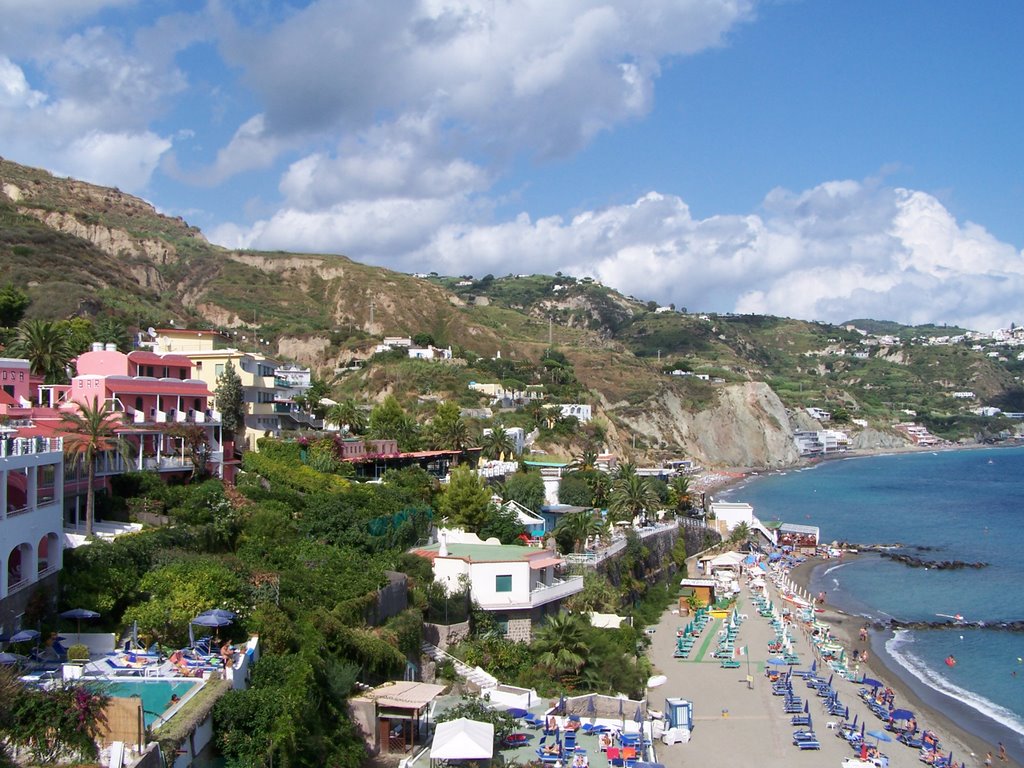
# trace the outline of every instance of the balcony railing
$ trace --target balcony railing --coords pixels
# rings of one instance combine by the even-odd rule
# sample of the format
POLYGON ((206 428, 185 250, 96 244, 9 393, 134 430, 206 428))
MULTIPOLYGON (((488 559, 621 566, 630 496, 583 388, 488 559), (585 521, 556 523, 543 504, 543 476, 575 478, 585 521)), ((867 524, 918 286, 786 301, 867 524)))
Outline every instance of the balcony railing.
POLYGON ((57 573, 60 569, 56 566, 51 566, 38 572, 35 576, 35 578, 27 577, 13 584, 8 584, 7 597, 30 587, 52 574, 57 573))
POLYGON ((28 438, 6 438, 0 439, 0 458, 4 458, 42 453, 63 451, 63 438, 52 438, 30 437, 28 438))
POLYGON ((511 593, 506 596, 501 595, 485 600, 478 600, 480 607, 486 610, 506 610, 529 609, 552 602, 582 591, 583 587, 583 576, 575 576, 564 579, 554 579, 551 584, 541 584, 534 587, 525 599, 511 593))

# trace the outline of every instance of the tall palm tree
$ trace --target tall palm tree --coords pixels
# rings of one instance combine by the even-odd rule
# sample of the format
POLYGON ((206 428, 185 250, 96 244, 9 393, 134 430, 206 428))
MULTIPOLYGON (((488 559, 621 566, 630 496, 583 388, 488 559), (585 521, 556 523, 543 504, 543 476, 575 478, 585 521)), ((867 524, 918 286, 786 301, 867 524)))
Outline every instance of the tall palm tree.
POLYGON ((92 403, 77 403, 77 412, 68 411, 62 414, 59 429, 64 433, 64 445, 65 453, 74 460, 84 461, 87 473, 86 520, 86 536, 91 537, 93 533, 95 512, 95 459, 102 453, 114 450, 123 455, 127 455, 129 451, 128 447, 118 435, 115 429, 122 423, 120 414, 110 409, 107 402, 100 403, 95 397, 92 403))
POLYGON ((576 675, 585 664, 589 648, 586 642, 582 615, 563 612, 552 617, 537 632, 534 639, 534 647, 538 653, 536 659, 538 664, 555 676, 576 675))
POLYGON ((751 530, 746 522, 741 521, 730 531, 729 542, 735 544, 743 544, 751 537, 751 530))
POLYGON ((74 354, 65 328, 52 321, 36 320, 25 320, 18 326, 14 339, 8 347, 8 354, 28 360, 32 374, 44 377, 46 384, 61 383, 67 381, 67 368, 74 354))
POLYGON ((367 426, 366 414, 351 398, 330 407, 325 415, 327 421, 337 424, 351 434, 359 435, 365 433, 367 426))
POLYGON ((689 478, 680 475, 673 478, 669 484, 669 501, 674 507, 677 513, 685 513, 689 511, 692 505, 692 499, 689 478))
POLYGON ((587 476, 586 481, 592 492, 594 505, 603 508, 608 502, 612 482, 610 476, 604 472, 600 471, 595 471, 587 476))
POLYGON ((620 476, 613 482, 609 502, 609 511, 612 517, 618 520, 631 520, 638 516, 646 516, 648 511, 658 506, 660 502, 657 494, 645 479, 634 473, 620 476))
POLYGON ((592 535, 600 535, 602 528, 599 521, 592 510, 581 510, 564 514, 555 528, 556 537, 560 531, 572 539, 574 552, 581 552, 586 541, 592 535))
POLYGON ((515 444, 512 438, 502 425, 498 425, 491 430, 488 434, 483 435, 480 442, 485 458, 504 460, 506 456, 510 457, 514 455, 515 451, 515 444))

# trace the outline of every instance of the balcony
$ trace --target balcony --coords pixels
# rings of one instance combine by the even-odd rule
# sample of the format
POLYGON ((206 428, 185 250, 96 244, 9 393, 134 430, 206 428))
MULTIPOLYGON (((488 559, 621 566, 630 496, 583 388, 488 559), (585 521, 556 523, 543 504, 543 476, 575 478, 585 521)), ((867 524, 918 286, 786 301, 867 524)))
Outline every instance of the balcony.
POLYGON ((582 591, 583 587, 583 576, 575 576, 563 579, 554 579, 550 585, 540 584, 533 588, 525 598, 521 593, 510 593, 506 596, 500 595, 486 601, 478 600, 481 608, 485 610, 525 610, 535 608, 565 598, 582 591))

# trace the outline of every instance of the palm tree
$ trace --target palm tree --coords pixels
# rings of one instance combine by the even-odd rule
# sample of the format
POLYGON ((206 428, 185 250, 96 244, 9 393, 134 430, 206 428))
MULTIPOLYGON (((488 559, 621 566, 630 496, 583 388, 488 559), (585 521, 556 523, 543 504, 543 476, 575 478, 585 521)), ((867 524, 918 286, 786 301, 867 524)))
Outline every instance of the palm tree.
POLYGON ((603 508, 608 501, 609 494, 611 489, 611 478, 605 472, 599 471, 595 471, 587 476, 586 481, 592 492, 594 505, 603 508))
POLYGON ((534 647, 538 654, 536 658, 538 664, 555 676, 576 675, 585 664, 589 648, 586 643, 582 615, 563 612, 550 618, 547 623, 538 630, 534 639, 534 647))
POLYGON ((658 506, 660 501, 656 493, 645 478, 634 473, 619 476, 613 483, 609 501, 609 511, 616 520, 631 520, 638 516, 646 516, 647 511, 658 506))
POLYGON ((751 530, 746 522, 741 521, 730 531, 729 542, 735 544, 741 544, 745 542, 750 538, 751 530))
POLYGON ((590 447, 584 448, 580 453, 574 455, 570 466, 572 471, 586 472, 595 470, 598 457, 597 451, 590 447))
POLYGON ((332 405, 325 414, 325 420, 337 424, 351 434, 359 435, 366 431, 367 423, 366 416, 353 399, 349 399, 332 405))
POLYGON ((467 424, 462 418, 452 420, 445 420, 438 424, 433 424, 432 443, 436 449, 460 451, 473 446, 473 440, 467 424))
POLYGON ((93 533, 95 501, 95 459, 102 453, 113 450, 123 455, 129 454, 128 447, 117 434, 116 429, 121 423, 120 413, 111 410, 107 402, 100 403, 95 397, 92 404, 79 403, 77 412, 68 411, 62 414, 59 428, 64 434, 64 450, 72 459, 84 462, 87 472, 86 511, 86 536, 91 537, 93 533))
POLYGON ((498 425, 481 438, 481 445, 485 457, 492 459, 504 460, 506 456, 512 457, 515 452, 515 444, 512 438, 502 425, 498 425))
POLYGON ((678 513, 684 513, 690 511, 692 504, 692 499, 689 478, 680 475, 673 478, 669 485, 669 501, 675 508, 678 513))
POLYGON ((60 383, 67 381, 67 368, 74 355, 66 330, 55 322, 40 320, 25 320, 18 326, 14 339, 8 347, 8 351, 11 355, 29 360, 31 374, 44 377, 47 384, 60 383))
POLYGON ((563 533, 572 539, 574 552, 581 552, 586 541, 591 535, 600 535, 602 528, 592 510, 581 510, 570 512, 562 516, 555 529, 555 534, 563 533))

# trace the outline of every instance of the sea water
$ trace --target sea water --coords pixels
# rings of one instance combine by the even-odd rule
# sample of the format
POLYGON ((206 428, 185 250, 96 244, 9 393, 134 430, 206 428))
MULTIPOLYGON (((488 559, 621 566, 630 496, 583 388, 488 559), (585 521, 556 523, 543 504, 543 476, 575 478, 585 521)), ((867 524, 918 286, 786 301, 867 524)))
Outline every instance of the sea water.
MULTIPOLYGON (((902 544, 906 552, 926 560, 954 560, 989 563, 986 567, 945 570, 912 567, 875 555, 866 555, 848 562, 832 561, 815 571, 813 590, 826 590, 829 602, 847 611, 873 618, 893 617, 907 621, 942 621, 960 615, 966 622, 1024 620, 1024 508, 1024 447, 899 454, 822 462, 810 468, 767 476, 719 494, 719 498, 751 503, 758 518, 819 526, 823 542, 844 541, 866 544, 902 544)), ((1024 633, 956 626, 946 629, 900 631, 885 644, 886 652, 910 675, 933 692, 947 694, 969 708, 976 725, 997 724, 1015 733, 1006 746, 1024 750, 1024 633), (951 653, 957 661, 954 667, 944 662, 951 653)), ((990 739, 999 729, 980 728, 990 739)))

